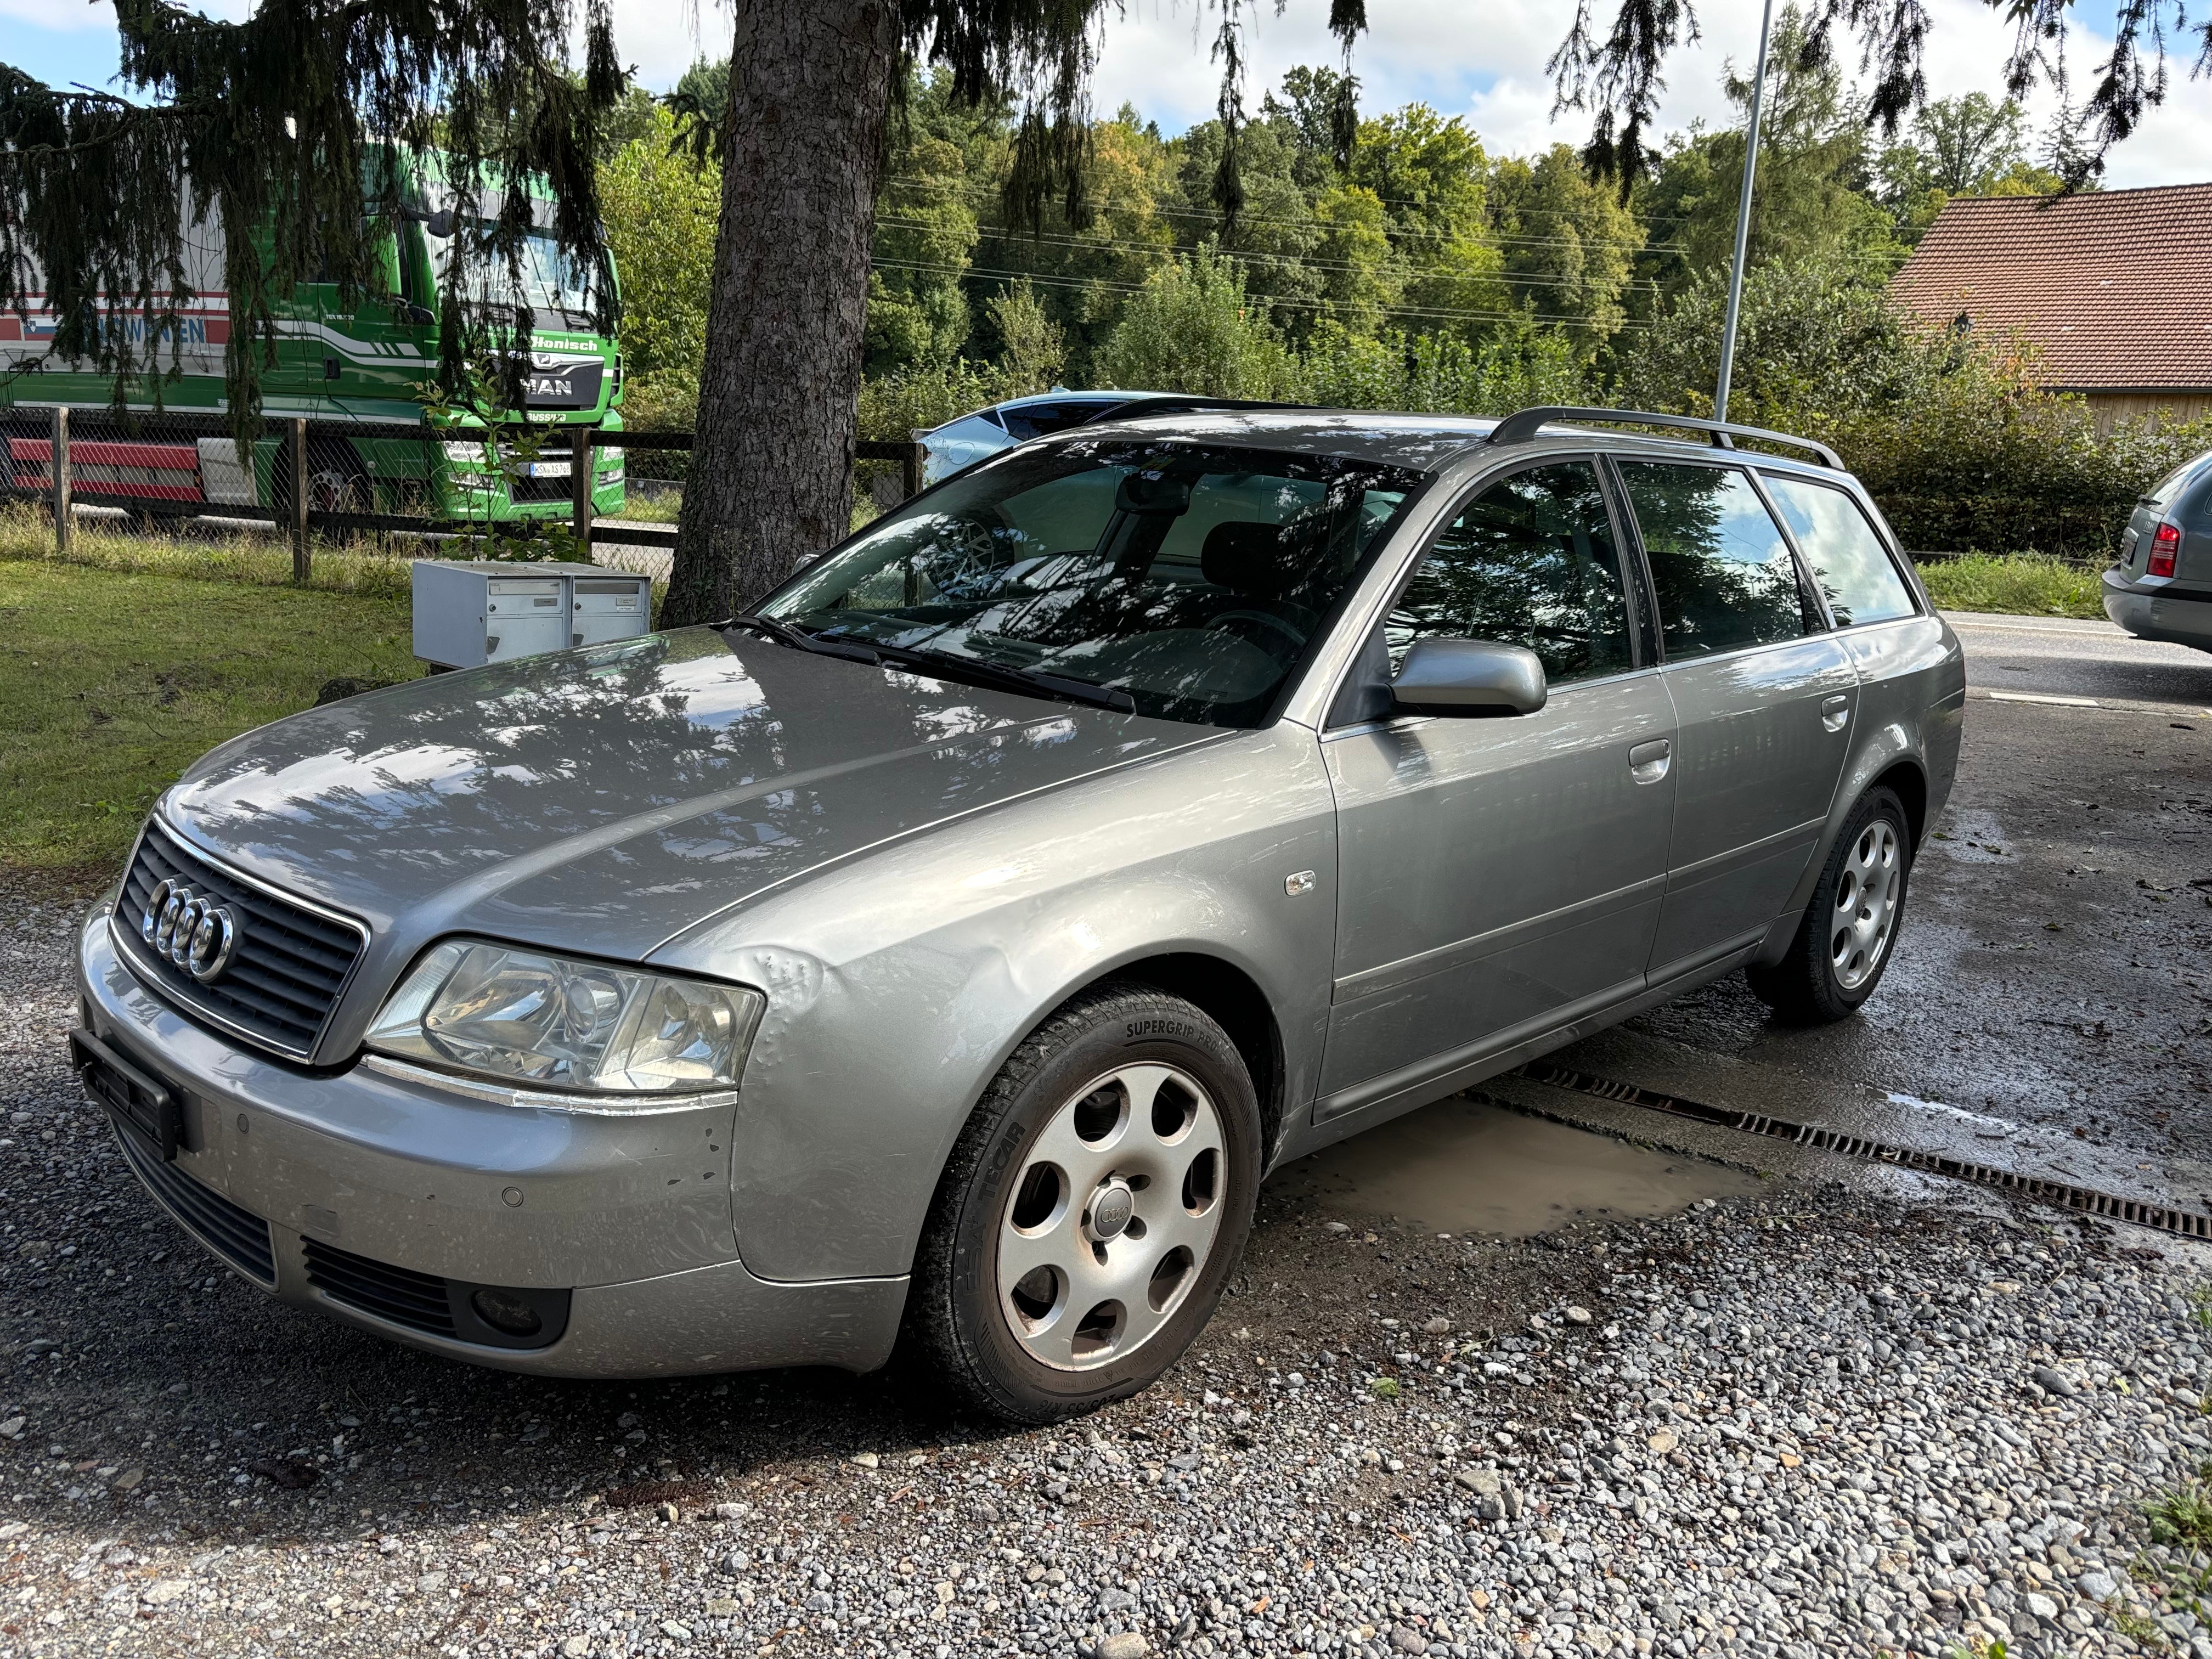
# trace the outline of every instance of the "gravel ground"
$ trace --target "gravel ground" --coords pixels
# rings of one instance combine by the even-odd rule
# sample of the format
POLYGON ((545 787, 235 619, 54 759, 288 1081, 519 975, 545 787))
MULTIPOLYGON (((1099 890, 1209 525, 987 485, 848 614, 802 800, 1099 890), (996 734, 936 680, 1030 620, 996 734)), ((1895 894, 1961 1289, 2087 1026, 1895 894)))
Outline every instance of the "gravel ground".
POLYGON ((2212 1355, 2192 1297, 2209 1259, 2201 1248, 2033 1212, 1913 1206, 1792 1184, 1641 1224, 1583 1224, 1522 1243, 1418 1234, 1389 1220, 1267 1203, 1239 1284, 1199 1349, 1151 1394, 1057 1431, 1013 1433, 945 1415, 919 1377, 797 1372, 623 1387, 517 1379, 434 1360, 276 1305, 215 1268, 143 1199, 58 1060, 70 1002, 51 937, 70 909, 20 892, 0 947, 0 1650, 11 1653, 872 1654, 1646 1654, 1972 1653, 2001 1638, 2014 1654, 2180 1651, 2212 1659, 2212 1638, 2187 1610, 2207 1565, 2154 1541, 2144 1504, 2161 1489, 2189 1487, 2209 1446, 2198 1402, 2212 1355))

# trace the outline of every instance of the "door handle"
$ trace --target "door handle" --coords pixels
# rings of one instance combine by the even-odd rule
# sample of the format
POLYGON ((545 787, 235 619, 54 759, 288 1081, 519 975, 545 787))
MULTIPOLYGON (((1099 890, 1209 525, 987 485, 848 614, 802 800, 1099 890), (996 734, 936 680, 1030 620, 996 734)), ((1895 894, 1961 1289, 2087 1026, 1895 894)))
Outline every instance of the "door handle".
POLYGON ((1820 718, 1825 729, 1831 732, 1841 732, 1850 719, 1849 698, 1846 695, 1838 694, 1824 699, 1820 706, 1820 718))
POLYGON ((1671 763, 1671 741, 1662 738, 1632 746, 1627 753, 1632 776, 1638 785, 1658 781, 1666 775, 1671 763))

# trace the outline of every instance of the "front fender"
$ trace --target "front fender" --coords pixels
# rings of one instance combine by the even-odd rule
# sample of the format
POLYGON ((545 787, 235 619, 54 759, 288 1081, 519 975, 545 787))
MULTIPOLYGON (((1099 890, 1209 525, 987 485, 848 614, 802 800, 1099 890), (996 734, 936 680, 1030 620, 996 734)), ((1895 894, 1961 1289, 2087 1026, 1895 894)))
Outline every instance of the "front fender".
POLYGON ((1286 723, 1012 804, 898 843, 781 892, 672 943, 654 960, 762 986, 769 1003, 743 1079, 732 1149, 732 1217, 738 1249, 750 1272, 773 1280, 865 1277, 907 1272, 941 1169, 977 1100, 1023 1039, 1072 994, 1118 970, 1163 953, 1213 958, 1256 983, 1279 1022, 1286 1099, 1311 1096, 1326 1027, 1334 906, 1334 806, 1313 732, 1286 723), (1315 871, 1314 888, 1293 897, 1285 878, 1315 871))

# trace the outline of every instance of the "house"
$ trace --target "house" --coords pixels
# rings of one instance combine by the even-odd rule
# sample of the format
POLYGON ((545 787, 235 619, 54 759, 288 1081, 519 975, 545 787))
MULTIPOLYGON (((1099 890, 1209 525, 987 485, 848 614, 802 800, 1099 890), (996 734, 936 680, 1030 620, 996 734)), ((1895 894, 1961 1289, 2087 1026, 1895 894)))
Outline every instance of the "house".
POLYGON ((2039 348, 2040 382, 2049 390, 2081 393, 2093 408, 2100 430, 2134 419, 2189 420, 2212 414, 2212 183, 2082 193, 2069 197, 1954 198, 1945 204, 1913 255, 1892 280, 1891 293, 1906 308, 1936 326, 2016 331, 2039 348))

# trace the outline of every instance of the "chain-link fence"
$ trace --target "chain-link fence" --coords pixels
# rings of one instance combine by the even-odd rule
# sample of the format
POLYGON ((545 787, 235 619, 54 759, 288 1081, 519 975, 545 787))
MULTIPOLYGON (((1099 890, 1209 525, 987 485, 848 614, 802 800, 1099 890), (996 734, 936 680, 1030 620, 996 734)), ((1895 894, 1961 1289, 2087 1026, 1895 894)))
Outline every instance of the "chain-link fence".
MULTIPOLYGON (((665 578, 672 556, 683 467, 693 440, 688 432, 636 433, 552 422, 438 429, 311 416, 270 417, 242 444, 220 415, 174 410, 145 412, 19 404, 0 409, 8 454, 7 496, 47 509, 58 551, 67 554, 76 526, 158 537, 260 535, 290 544, 295 579, 307 580, 317 553, 367 548, 433 557, 591 560, 665 578), (625 471, 631 453, 654 459, 654 478, 632 481, 625 471)), ((920 489, 924 455, 920 443, 860 443, 856 483, 882 507, 920 489)))

